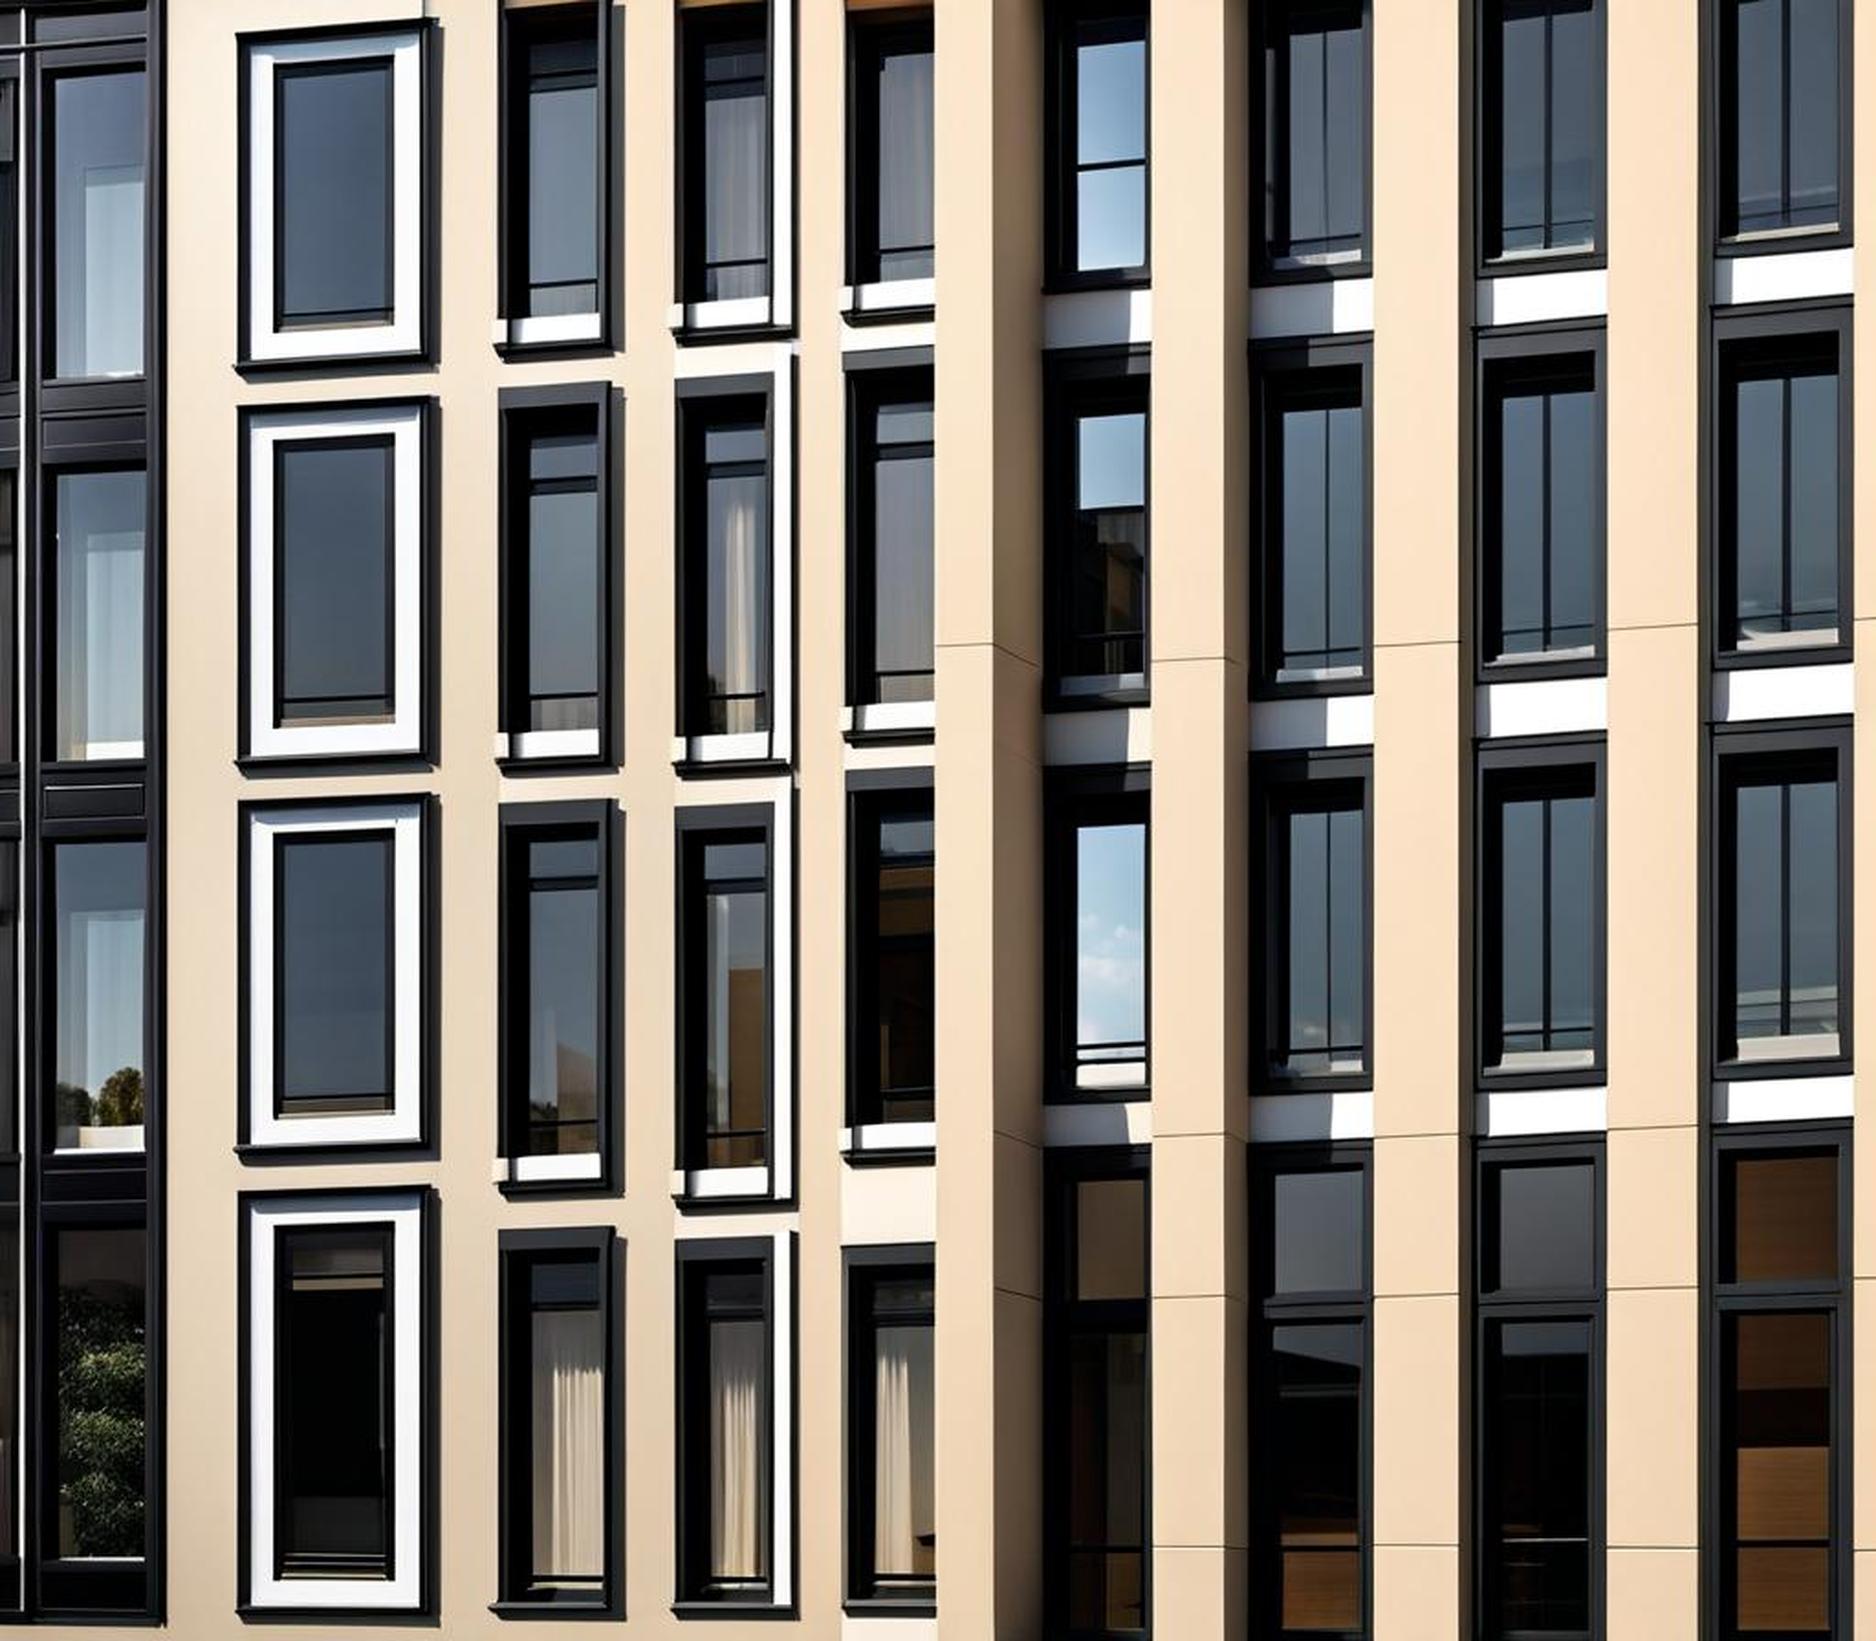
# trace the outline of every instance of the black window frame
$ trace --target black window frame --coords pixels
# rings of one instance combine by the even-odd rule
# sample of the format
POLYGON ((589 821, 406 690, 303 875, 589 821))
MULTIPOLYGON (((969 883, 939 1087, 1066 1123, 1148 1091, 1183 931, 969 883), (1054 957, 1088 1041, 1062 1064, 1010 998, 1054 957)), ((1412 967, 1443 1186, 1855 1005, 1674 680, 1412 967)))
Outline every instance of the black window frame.
POLYGON ((1253 344, 1250 350, 1254 423, 1249 436, 1254 554, 1249 628, 1254 655, 1249 688, 1254 700, 1372 694, 1374 687, 1374 498, 1373 338, 1367 334, 1301 342, 1288 339, 1272 344, 1253 344), (1330 678, 1278 679, 1282 654, 1283 556, 1279 436, 1282 412, 1294 402, 1346 398, 1352 381, 1359 396, 1362 417, 1364 542, 1362 586, 1363 636, 1360 674, 1330 678))
MULTIPOLYGON (((850 1128, 934 1122, 936 1109, 935 1065, 933 1084, 922 1090, 887 1090, 878 1086, 877 993, 878 831, 885 818, 923 815, 934 820, 934 781, 930 769, 851 771, 847 777, 847 808, 849 889, 847 899, 847 1086, 846 1119, 850 1128), (922 1093, 933 1109, 932 1117, 895 1118, 887 1115, 888 1101, 922 1093)), ((933 963, 935 976, 936 912, 934 891, 933 963)), ((856 1144, 849 1157, 858 1158, 864 1149, 856 1144)), ((935 836, 931 868, 936 871, 935 836)), ((935 987, 933 1012, 935 1040, 935 987)))
MULTIPOLYGON (((881 275, 878 218, 879 152, 878 99, 867 94, 868 76, 876 76, 885 56, 902 55, 935 54, 934 6, 914 3, 882 9, 849 8, 846 13, 847 47, 847 220, 846 263, 849 286, 892 286, 933 279, 933 274, 887 279, 881 275)), ((897 304, 889 310, 897 316, 928 307, 928 303, 897 304)), ((934 152, 937 116, 934 109, 934 152)), ((935 241, 928 249, 935 259, 935 241)))
MULTIPOLYGON (((1478 1024, 1473 1036, 1475 1086, 1480 1090, 1576 1088, 1605 1085, 1608 1073, 1607 752, 1605 739, 1558 736, 1482 744, 1478 750, 1475 789, 1477 812, 1474 891, 1474 942, 1478 1024), (1592 996, 1593 1046, 1589 1062, 1568 1067, 1520 1070, 1495 1066, 1493 1052, 1500 1014, 1500 892, 1498 888, 1499 806, 1509 796, 1554 798, 1582 795, 1585 784, 1593 803, 1592 996)), ((1549 926, 1541 932, 1548 949, 1549 926)))
MULTIPOLYGON (((1151 13, 1147 0, 1050 0, 1045 12, 1044 137, 1044 290, 1050 292, 1150 285, 1152 258, 1152 62, 1151 13), (1076 184, 1081 170, 1077 160, 1077 110, 1076 27, 1083 22, 1100 22, 1119 28, 1137 22, 1146 57, 1143 96, 1144 147, 1143 238, 1146 259, 1133 267, 1086 270, 1077 267, 1078 216, 1076 184)), ((1100 165, 1100 169, 1118 168, 1127 161, 1100 165)))
MULTIPOLYGON (((677 59, 676 92, 674 235, 676 301, 686 314, 719 301, 760 301, 767 304, 771 320, 777 311, 777 261, 775 195, 776 30, 785 24, 776 14, 790 5, 792 0, 735 0, 728 4, 698 6, 678 5, 675 23, 677 59), (704 190, 702 63, 704 46, 716 38, 753 36, 749 18, 760 15, 764 43, 763 100, 768 132, 763 198, 766 221, 766 293, 759 297, 712 298, 704 294, 705 274, 703 227, 709 213, 704 190)), ((770 328, 766 321, 756 330, 770 328)))

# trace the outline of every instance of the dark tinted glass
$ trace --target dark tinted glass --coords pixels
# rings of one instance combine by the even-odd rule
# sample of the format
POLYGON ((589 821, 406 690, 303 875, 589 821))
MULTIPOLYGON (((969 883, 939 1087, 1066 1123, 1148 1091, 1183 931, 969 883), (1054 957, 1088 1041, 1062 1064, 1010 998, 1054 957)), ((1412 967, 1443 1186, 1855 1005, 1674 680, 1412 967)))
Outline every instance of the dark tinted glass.
POLYGON ((1838 0, 1723 0, 1721 7, 1722 233, 1744 235, 1836 226, 1840 213, 1839 146, 1840 140, 1838 0))
POLYGON ((934 535, 932 406, 928 400, 881 404, 874 418, 875 443, 872 476, 873 699, 886 703, 931 700, 933 659, 934 535))
POLYGON ((393 450, 390 438, 284 443, 276 446, 277 709, 281 723, 356 722, 388 718, 394 710, 393 621, 393 450))
POLYGON ((277 69, 276 168, 275 172, 277 323, 283 327, 383 322, 391 319, 393 302, 393 70, 390 58, 347 60, 277 69))
POLYGON ((1066 1616, 1069 1627, 1078 1634, 1138 1630, 1144 1623, 1146 1556, 1147 1423, 1146 1340, 1143 1332, 1080 1333, 1068 1342, 1066 1509, 1067 1513, 1066 1616))
POLYGON ((688 569, 696 581, 689 590, 692 630, 701 665, 700 694, 688 716, 695 734, 760 732, 769 727, 770 627, 771 620, 769 498, 766 434, 760 422, 722 424, 708 429, 703 438, 698 557, 688 569))
POLYGON ((689 285, 691 301, 761 297, 769 291, 769 125, 766 6, 739 6, 714 19, 696 12, 683 19, 691 60, 689 164, 695 169, 695 181, 685 203, 687 235, 696 249, 689 285))
POLYGON ((1289 0, 1268 7, 1265 55, 1265 229, 1268 255, 1274 263, 1330 263, 1358 260, 1364 250, 1368 159, 1367 53, 1362 0, 1289 0))
POLYGON ((1596 948, 1595 798, 1589 794, 1553 795, 1542 790, 1503 795, 1489 821, 1498 831, 1498 918, 1495 930, 1500 1001, 1492 1063, 1533 1069, 1591 1064, 1595 1048, 1595 993, 1599 955, 1596 948))
POLYGON ((1358 676, 1362 670, 1366 636, 1367 482, 1359 382, 1352 381, 1342 390, 1298 397, 1278 408, 1267 477, 1275 516, 1268 549, 1275 554, 1270 669, 1277 682, 1358 676))
POLYGON ((1487 639, 1493 658, 1512 659, 1592 653, 1595 645, 1601 541, 1599 500, 1602 488, 1600 439, 1592 367, 1588 362, 1548 361, 1536 370, 1499 379, 1488 429, 1488 526, 1496 524, 1496 541, 1488 540, 1488 618, 1493 628, 1487 639))
POLYGON ((59 1228, 52 1231, 51 1261, 56 1274, 53 1329, 56 1371, 57 1519, 41 1552, 61 1558, 141 1558, 146 1549, 146 1248, 143 1228, 59 1228))
POLYGON ((1738 784, 1732 793, 1731 858, 1725 884, 1731 892, 1734 1053, 1743 1060, 1833 1055, 1840 1050, 1838 792, 1834 779, 1762 779, 1738 784))
POLYGON ((1496 146, 1488 145, 1487 165, 1495 168, 1496 225, 1486 247, 1490 256, 1585 250, 1594 246, 1602 154, 1602 63, 1595 0, 1499 0, 1488 31, 1488 116, 1496 146))
POLYGON ((914 809, 888 810, 877 819, 873 947, 868 957, 877 1009, 873 1024, 877 1058, 878 1120, 931 1121, 935 1054, 934 875, 933 826, 928 805, 922 813, 914 809))
POLYGON ((278 1100, 283 1115, 389 1110, 394 1096, 394 841, 388 833, 285 835, 276 843, 278 1100))
POLYGON ((861 243, 856 247, 857 277, 863 281, 930 278, 934 271, 933 133, 934 129, 932 29, 929 21, 888 28, 855 27, 856 67, 861 140, 871 151, 857 155, 861 243))
POLYGON ((68 842, 53 846, 53 981, 55 1053, 54 1116, 57 1148, 138 1144, 136 1132, 113 1137, 109 1130, 138 1130, 144 1119, 145 967, 145 846, 139 842, 68 842))
POLYGON ((1729 1283, 1830 1281, 1839 1277, 1837 1159, 1834 1152, 1795 1155, 1734 1153, 1726 1157, 1723 1176, 1724 1208, 1730 1230, 1723 1250, 1721 1280, 1729 1283))
POLYGON ((526 314, 537 316, 594 313, 599 309, 598 83, 596 30, 590 8, 583 6, 546 18, 538 29, 517 42, 526 62, 526 314))
MULTIPOLYGON (((19 702, 16 658, 18 651, 18 584, 17 497, 18 469, 0 467, 0 765, 18 762, 18 724, 19 702)), ((0 88, 11 82, 0 81, 0 88)))
POLYGON ((1347 807, 1299 808, 1280 816, 1284 899, 1279 911, 1286 937, 1282 973, 1283 1007, 1271 1044, 1273 1068, 1293 1074, 1360 1072, 1365 1062, 1366 911, 1364 818, 1358 793, 1347 807))
POLYGON ((701 1139, 696 1167, 759 1165, 765 1161, 769 1066, 768 895, 765 879, 766 849, 759 841, 727 841, 705 844, 687 941, 690 950, 695 1083, 688 1095, 698 1102, 694 1120, 701 1139))
POLYGON ((1075 1194, 1076 1259, 1073 1296, 1078 1300, 1145 1299, 1149 1294, 1147 1186, 1143 1178, 1089 1179, 1078 1182, 1075 1194))
POLYGON ((1596 1170, 1592 1162, 1506 1164, 1489 1167, 1485 1175, 1487 1245, 1483 1251, 1482 1285, 1487 1292, 1587 1290, 1597 1286, 1597 1241, 1596 1170))
POLYGON ((18 379, 17 332, 19 305, 19 98, 20 80, 15 76, 0 78, 0 381, 14 381, 18 379))
POLYGON ((51 79, 52 249, 53 356, 48 374, 64 378, 129 377, 144 373, 147 76, 140 69, 102 73, 64 74, 51 79))
POLYGON ((602 1012, 600 948, 602 910, 598 885, 598 844, 592 836, 528 841, 525 850, 528 877, 526 943, 527 1153, 592 1153, 598 1147, 598 1073, 602 1012))
POLYGON ((528 442, 527 537, 526 729, 540 731, 594 729, 599 723, 599 646, 604 610, 600 590, 600 529, 597 438, 593 432, 567 428, 540 432, 528 442))
POLYGON ((1272 1181, 1272 1293, 1284 1296, 1314 1293, 1360 1293, 1366 1286, 1366 1197, 1364 1175, 1359 1169, 1331 1169, 1280 1173, 1272 1181))
POLYGON ((1275 1405, 1267 1433, 1274 1446, 1280 1623, 1284 1632, 1359 1632, 1363 1621, 1361 1470, 1364 1330, 1357 1322, 1274 1327, 1271 1344, 1275 1405))
POLYGON ((1147 52, 1145 17, 1076 18, 1071 39, 1075 136, 1073 186, 1076 235, 1069 264, 1075 271, 1124 270, 1143 266, 1147 259, 1147 52))
POLYGON ((1147 542, 1146 483, 1147 419, 1144 410, 1082 414, 1075 421, 1075 535, 1061 667, 1064 675, 1136 679, 1145 667, 1147 542))

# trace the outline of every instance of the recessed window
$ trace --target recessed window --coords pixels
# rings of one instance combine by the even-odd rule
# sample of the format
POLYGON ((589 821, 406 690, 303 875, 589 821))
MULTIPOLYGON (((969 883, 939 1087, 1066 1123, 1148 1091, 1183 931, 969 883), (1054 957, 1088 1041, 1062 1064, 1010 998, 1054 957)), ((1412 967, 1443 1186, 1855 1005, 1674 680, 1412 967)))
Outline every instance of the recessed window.
POLYGON ((1253 629, 1261 638, 1260 677, 1265 687, 1291 690, 1366 688, 1369 645, 1370 522, 1365 350, 1338 348, 1268 354, 1262 360, 1262 594, 1253 629))
POLYGON ((1052 134, 1050 190, 1054 203, 1051 257, 1057 277, 1067 283, 1103 283, 1144 276, 1148 259, 1148 32, 1146 11, 1114 0, 1073 0, 1048 9, 1048 25, 1052 32, 1049 80, 1052 134))
POLYGON ((142 1149, 145 1119, 147 854, 142 841, 61 841, 50 846, 50 949, 48 953, 53 1057, 52 1124, 56 1149, 142 1149))
POLYGON ((852 219, 852 281, 857 285, 933 278, 934 271, 934 68, 933 25, 929 14, 906 21, 874 22, 854 13, 851 24, 852 109, 854 117, 849 179, 852 219))
POLYGON ((857 790, 851 800, 854 923, 850 960, 852 977, 851 1120, 854 1124, 931 1123, 935 1116, 935 833, 931 791, 927 789, 857 790))
POLYGON ((1265 258, 1272 268, 1323 268, 1358 264, 1366 259, 1369 179, 1369 44, 1366 0, 1279 0, 1265 7, 1262 74, 1263 240, 1265 258))
POLYGON ((510 1231, 501 1233, 501 1604, 608 1610, 616 1577, 617 1458, 612 1306, 614 1237, 609 1230, 585 1231, 510 1231))
POLYGON ((1849 0, 1717 0, 1720 232, 1725 239, 1748 240, 1833 231, 1848 226, 1848 92, 1849 0))
POLYGON ((245 1140, 257 1146, 408 1143, 419 1138, 423 1067, 422 803, 414 801, 253 807, 244 832, 247 882, 245 1140))
POLYGON ((1147 989, 1148 956, 1149 798, 1143 777, 1116 775, 1083 778, 1060 786, 1051 801, 1052 870, 1048 879, 1046 916, 1049 933, 1049 979, 1057 1025, 1052 1098, 1143 1098, 1148 1078, 1147 989))
POLYGON ((770 15, 766 3, 683 8, 678 15, 683 73, 680 152, 682 235, 681 299, 688 304, 765 299, 771 295, 771 167, 774 162, 770 78, 770 15))
POLYGON ((144 744, 144 685, 146 476, 141 469, 84 469, 58 472, 51 477, 55 535, 54 629, 51 638, 56 663, 51 755, 58 761, 141 758, 144 744))
POLYGON ((145 343, 147 84, 143 68, 115 67, 107 70, 63 73, 48 77, 50 195, 49 356, 48 376, 64 380, 138 377, 145 373, 145 343))
POLYGON ((918 1250, 849 1251, 848 1396, 848 1603, 928 1607, 935 1602, 937 1562, 935 1498, 935 1283, 928 1248, 921 1263, 900 1257, 918 1250))
POLYGON ((890 710, 859 715, 865 726, 892 722, 891 708, 927 705, 933 696, 934 566, 934 427, 931 371, 856 371, 849 373, 854 505, 850 524, 852 633, 851 696, 854 706, 890 710))
POLYGON ((244 346, 248 361, 262 363, 357 356, 415 355, 421 351, 425 194, 423 176, 424 32, 403 24, 344 36, 250 37, 243 42, 245 87, 244 346))
POLYGON ((1492 0, 1483 10, 1483 141, 1481 182, 1484 253, 1491 260, 1588 253, 1598 248, 1603 184, 1604 25, 1599 0, 1492 0))
POLYGON ((1835 1282, 1840 1276, 1838 1184, 1840 1169, 1834 1152, 1751 1148, 1726 1151, 1722 1156, 1722 1201, 1726 1208, 1720 1253, 1720 1280, 1726 1283, 1835 1282))
POLYGON ((1481 1073, 1489 1078, 1520 1074, 1600 1081, 1604 927, 1599 750, 1536 755, 1504 754, 1482 758, 1480 824, 1482 875, 1480 972, 1483 992, 1481 1073))
POLYGON ((375 1194, 301 1194, 246 1200, 243 1226, 247 1324, 243 1498, 248 1521, 241 1605, 255 1609, 417 1610, 424 1599, 425 1299, 424 1198, 414 1191, 375 1194))
POLYGON ((1481 647, 1486 665, 1593 661, 1601 651, 1603 564, 1603 453, 1597 353, 1528 353, 1526 343, 1513 343, 1509 352, 1487 355, 1482 368, 1481 647))
POLYGON ((0 383, 15 383, 19 380, 20 246, 20 194, 21 172, 20 74, 17 66, 0 76, 0 383))
POLYGON ((250 757, 342 757, 417 753, 423 740, 422 660, 424 404, 404 403, 366 409, 303 409, 251 413, 247 422, 246 595, 248 608, 245 751, 250 757))

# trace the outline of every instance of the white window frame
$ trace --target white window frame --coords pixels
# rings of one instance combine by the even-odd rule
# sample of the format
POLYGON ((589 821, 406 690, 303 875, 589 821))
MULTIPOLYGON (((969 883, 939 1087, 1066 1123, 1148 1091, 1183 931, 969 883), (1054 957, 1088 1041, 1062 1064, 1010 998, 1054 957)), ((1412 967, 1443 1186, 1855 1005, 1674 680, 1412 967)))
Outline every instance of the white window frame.
POLYGON ((244 351, 248 361, 265 364, 342 357, 419 354, 423 347, 424 224, 427 205, 424 176, 425 28, 420 24, 407 29, 363 32, 351 37, 288 38, 250 37, 241 42, 247 89, 246 127, 241 135, 248 158, 244 281, 246 300, 244 351), (286 65, 387 57, 392 58, 393 319, 387 324, 281 329, 274 306, 275 275, 273 178, 276 143, 276 70, 286 65))
POLYGON ((246 560, 247 686, 244 755, 254 758, 327 758, 421 754, 424 718, 424 517, 426 401, 412 401, 370 406, 307 406, 249 412, 245 428, 247 472, 246 560), (390 549, 395 647, 393 685, 395 710, 390 721, 372 724, 281 726, 275 696, 275 628, 274 453, 283 444, 346 436, 388 436, 392 437, 394 498, 390 549))
POLYGON ((333 1194, 304 1193, 245 1199, 248 1349, 246 1486, 248 1542, 244 1604, 255 1609, 385 1610, 416 1611, 423 1607, 426 1515, 423 1484, 426 1439, 423 1390, 427 1369, 423 1322, 425 1286, 424 1192, 408 1190, 379 1193, 333 1194), (395 1563, 391 1579, 275 1577, 275 1529, 276 1237, 285 1228, 388 1224, 394 1231, 390 1296, 395 1368, 393 1482, 395 1563))
POLYGON ((381 802, 251 807, 245 819, 247 937, 243 985, 247 1002, 247 1143, 254 1147, 303 1147, 412 1144, 422 1141, 424 1058, 424 799, 408 798, 381 802), (284 836, 385 830, 393 830, 394 963, 393 1030, 394 1096, 392 1110, 382 1113, 323 1116, 277 1116, 274 1077, 275 844, 284 836))

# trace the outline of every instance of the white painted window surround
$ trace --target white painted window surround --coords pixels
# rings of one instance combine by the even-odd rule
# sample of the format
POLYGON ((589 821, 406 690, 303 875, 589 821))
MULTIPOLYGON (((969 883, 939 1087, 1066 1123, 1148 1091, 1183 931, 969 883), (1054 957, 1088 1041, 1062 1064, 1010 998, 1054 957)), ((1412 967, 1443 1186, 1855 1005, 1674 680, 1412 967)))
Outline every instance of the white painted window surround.
POLYGON ((1289 698, 1252 702, 1250 710, 1250 738, 1253 751, 1288 751, 1335 747, 1366 747, 1374 741, 1374 698, 1372 694, 1346 695, 1289 698))
POLYGON ((1374 1095, 1364 1090, 1326 1093, 1289 1093, 1254 1096, 1251 1102, 1251 1141, 1258 1144, 1270 1144, 1371 1139, 1374 1135, 1374 1095))
POLYGON ((1854 662, 1832 664, 1728 669, 1714 672, 1712 714, 1715 722, 1730 723, 1804 717, 1849 715, 1855 708, 1854 662))
POLYGON ((1716 305, 1738 305, 1852 295, 1854 287, 1854 249, 1847 247, 1715 257, 1713 269, 1713 300, 1716 305))
POLYGON ((1150 762, 1152 755, 1152 731, 1151 708, 1142 706, 1054 712, 1045 714, 1043 728, 1044 760, 1047 765, 1085 765, 1138 764, 1150 762))
POLYGON ((1150 1100, 1130 1101, 1092 1101, 1084 1103, 1049 1103, 1044 1106, 1044 1144, 1049 1147, 1137 1145, 1152 1141, 1152 1109, 1150 1100))
POLYGON ((1502 1090, 1479 1093, 1475 1102, 1475 1134, 1488 1138, 1602 1132, 1607 1130, 1607 1088, 1600 1085, 1570 1088, 1502 1090))
POLYGON ((1772 1123, 1849 1118, 1855 1115, 1854 1076, 1836 1076, 1740 1079, 1714 1082, 1712 1093, 1712 1119, 1719 1124, 1772 1123))
POLYGON ((1249 329, 1254 340, 1366 333, 1374 329, 1374 278, 1362 277, 1297 282, 1252 288, 1249 329))
POLYGON ((599 342, 602 330, 600 313, 589 313, 533 316, 499 319, 492 322, 491 339, 495 346, 574 345, 599 342))
POLYGON ((1604 317, 1608 311, 1608 277, 1605 269, 1574 269, 1557 271, 1495 274, 1477 281, 1475 289, 1475 321, 1481 328, 1604 317))
POLYGON ((1476 734, 1483 739, 1557 734, 1602 732, 1607 730, 1607 680, 1603 677, 1495 681, 1477 687, 1475 694, 1476 734))
POLYGON ((1122 289, 1053 293, 1043 297, 1043 347, 1049 349, 1150 344, 1152 340, 1152 293, 1148 287, 1132 287, 1122 289))
POLYGON ((935 279, 927 277, 890 280, 840 287, 839 304, 843 315, 864 315, 930 308, 935 305, 935 279))

